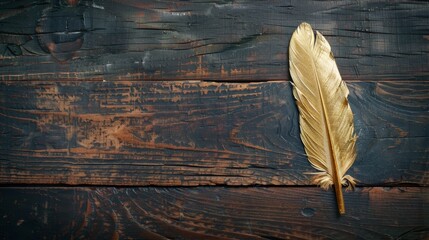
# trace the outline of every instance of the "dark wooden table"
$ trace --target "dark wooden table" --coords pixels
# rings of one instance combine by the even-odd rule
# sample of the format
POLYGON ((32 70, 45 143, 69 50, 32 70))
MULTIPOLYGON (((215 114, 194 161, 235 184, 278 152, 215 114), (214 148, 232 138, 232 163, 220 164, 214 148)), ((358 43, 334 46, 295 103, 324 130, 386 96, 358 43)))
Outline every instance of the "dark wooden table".
POLYGON ((0 2, 0 239, 429 239, 429 2, 423 1, 211 1, 61 0, 40 1, 21 0, 0 2), (327 37, 331 44, 339 69, 351 92, 349 98, 355 118, 355 127, 358 137, 358 158, 348 173, 360 180, 356 191, 344 193, 347 215, 338 216, 334 192, 322 190, 312 184, 311 177, 305 173, 313 170, 306 158, 299 135, 298 114, 291 90, 287 55, 291 33, 304 20, 327 37))

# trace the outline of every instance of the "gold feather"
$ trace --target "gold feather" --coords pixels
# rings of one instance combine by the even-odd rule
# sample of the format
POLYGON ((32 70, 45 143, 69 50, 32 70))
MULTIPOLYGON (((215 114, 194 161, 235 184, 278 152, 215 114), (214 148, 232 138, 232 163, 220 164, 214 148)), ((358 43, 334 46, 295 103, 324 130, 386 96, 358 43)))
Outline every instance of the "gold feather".
POLYGON ((349 175, 345 175, 355 160, 356 156, 355 142, 357 138, 354 132, 353 115, 347 99, 349 92, 347 86, 342 80, 336 64, 329 44, 322 34, 316 31, 316 37, 309 23, 301 23, 292 35, 289 50, 289 59, 290 71, 293 81, 293 93, 297 103, 300 115, 300 135, 309 161, 314 168, 318 170, 313 179, 314 183, 326 189, 333 185, 336 193, 338 209, 341 215, 345 213, 345 209, 341 186, 345 185, 353 189, 357 181, 349 175))

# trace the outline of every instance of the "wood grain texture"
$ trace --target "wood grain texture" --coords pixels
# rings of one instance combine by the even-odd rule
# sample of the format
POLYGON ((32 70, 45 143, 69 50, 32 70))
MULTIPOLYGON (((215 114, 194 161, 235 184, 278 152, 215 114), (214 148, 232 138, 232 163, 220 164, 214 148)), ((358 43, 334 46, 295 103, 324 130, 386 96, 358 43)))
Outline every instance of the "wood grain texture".
POLYGON ((348 239, 427 239, 429 235, 429 193, 428 188, 359 188, 354 192, 344 193, 347 206, 347 215, 339 217, 336 212, 335 198, 332 191, 324 191, 318 188, 264 187, 250 188, 197 187, 193 188, 0 188, 0 239, 183 239, 348 239))
MULTIPOLYGON (((81 82, 77 81, 53 82, 0 82, 0 184, 81 184, 137 186, 144 185, 177 186, 216 185, 311 185, 310 176, 303 173, 313 171, 305 156, 299 136, 297 111, 291 93, 291 85, 287 82, 249 83, 181 82, 81 82)), ((407 184, 428 185, 429 115, 429 82, 354 82, 348 84, 351 93, 349 99, 355 118, 355 127, 358 137, 358 158, 349 172, 364 185, 391 184, 407 184)))
POLYGON ((427 1, 292 1, 274 0, 268 4, 264 1, 143 1, 134 0, 118 1, 90 0, 72 1, 48 0, 43 1, 23 0, 19 1, 1 1, 0 6, 0 80, 100 80, 104 79, 111 80, 192 80, 197 79, 231 81, 288 80, 287 48, 292 31, 303 21, 307 21, 326 36, 331 45, 344 80, 376 81, 383 80, 426 80, 429 72, 429 24, 428 19, 429 5, 427 1))
POLYGON ((429 3, 425 1, 324 1, 310 0, 236 1, 42 0, 5 1, 0 2, 0 185, 0 239, 429 239, 429 128, 429 3), (347 216, 338 217, 334 193, 311 186, 310 177, 303 172, 313 171, 305 156, 299 137, 297 110, 291 94, 287 54, 291 32, 303 21, 307 21, 326 36, 331 45, 343 78, 348 82, 358 141, 358 158, 349 172, 361 181, 356 191, 345 193, 347 216), (18 185, 47 184, 42 186, 18 187, 18 185), (183 187, 210 185, 217 187, 183 187))

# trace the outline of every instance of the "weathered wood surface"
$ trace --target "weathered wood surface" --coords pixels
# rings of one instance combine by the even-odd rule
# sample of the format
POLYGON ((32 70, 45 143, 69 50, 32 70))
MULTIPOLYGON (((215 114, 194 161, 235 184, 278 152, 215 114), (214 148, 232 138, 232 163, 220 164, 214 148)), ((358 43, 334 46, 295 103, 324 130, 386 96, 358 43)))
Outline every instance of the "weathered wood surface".
MULTIPOLYGON (((286 82, 251 83, 167 82, 38 82, 0 82, 0 184, 64 184, 192 186, 199 185, 311 185, 310 177, 303 173, 313 171, 305 156, 299 136, 297 111, 291 93, 291 84, 286 82)), ((382 82, 374 83, 354 82, 348 84, 351 92, 349 99, 355 116, 355 127, 358 137, 358 158, 349 172, 364 185, 391 184, 409 184, 428 185, 429 117, 429 82, 382 82)))
POLYGON ((425 1, 295 1, 274 0, 268 4, 264 1, 139 1, 135 0, 117 1, 92 0, 46 1, 23 0, 19 1, 1 1, 0 6, 0 80, 81 80, 85 79, 146 80, 186 80, 203 79, 229 81, 285 80, 289 78, 287 63, 287 50, 291 34, 299 23, 306 20, 326 36, 331 44, 344 79, 366 81, 393 80, 427 80, 429 73, 429 25, 428 21, 429 3, 425 1))
POLYGON ((221 188, 201 187, 197 188, 0 188, 0 225, 5 231, 0 231, 0 239, 230 239, 390 239, 427 239, 429 235, 429 188, 359 188, 354 192, 344 193, 347 206, 347 215, 341 217, 337 216, 334 192, 312 187, 306 188, 275 187, 265 188, 221 188))
POLYGON ((429 3, 425 1, 269 1, 196 1, 80 0, 11 1, 0 2, 0 185, 0 239, 412 239, 429 239, 429 161, 429 3), (307 21, 324 34, 330 42, 340 70, 351 91, 350 99, 358 137, 358 158, 349 173, 361 181, 357 191, 345 194, 347 216, 337 216, 334 192, 312 187, 309 176, 302 173, 313 171, 305 157, 299 134, 296 109, 291 93, 287 54, 291 33, 301 21, 307 21), (50 187, 54 185, 88 185, 92 187, 50 187), (218 187, 184 187, 216 184, 218 187), (43 186, 24 187, 20 185, 47 184, 43 186), (183 186, 163 188, 159 186, 183 186))

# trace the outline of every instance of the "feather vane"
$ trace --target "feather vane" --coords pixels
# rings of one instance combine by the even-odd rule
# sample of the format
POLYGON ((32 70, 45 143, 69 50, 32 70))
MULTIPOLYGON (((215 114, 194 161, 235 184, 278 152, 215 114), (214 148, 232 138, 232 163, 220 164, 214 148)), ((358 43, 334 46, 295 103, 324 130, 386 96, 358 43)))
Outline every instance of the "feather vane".
POLYGON ((309 23, 302 23, 294 32, 290 41, 289 54, 290 73, 293 80, 293 94, 296 100, 300 115, 300 134, 309 162, 318 172, 314 173, 313 182, 326 190, 333 185, 336 193, 339 212, 344 215, 345 209, 341 186, 346 185, 350 188, 354 187, 356 180, 346 173, 356 159, 355 143, 357 138, 354 132, 353 115, 347 99, 349 91, 346 85, 342 80, 329 44, 320 32, 314 33, 309 23))

